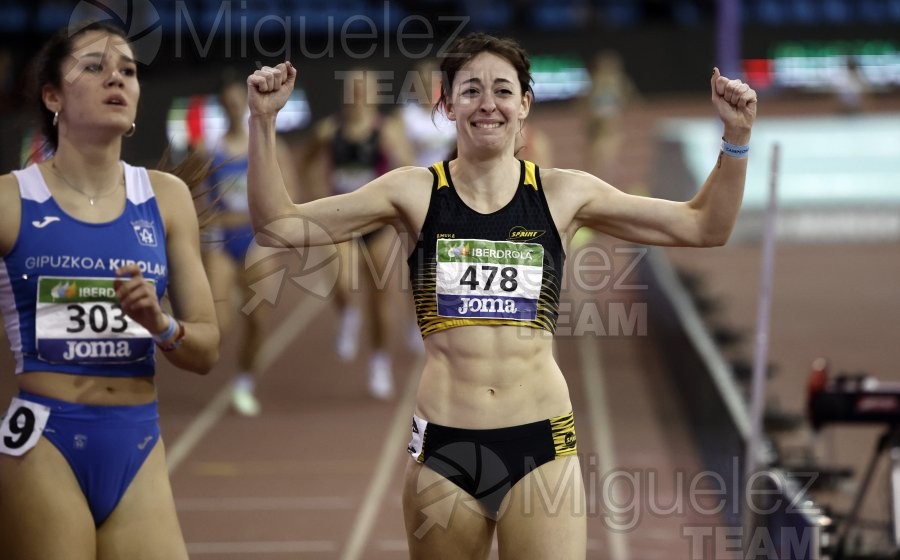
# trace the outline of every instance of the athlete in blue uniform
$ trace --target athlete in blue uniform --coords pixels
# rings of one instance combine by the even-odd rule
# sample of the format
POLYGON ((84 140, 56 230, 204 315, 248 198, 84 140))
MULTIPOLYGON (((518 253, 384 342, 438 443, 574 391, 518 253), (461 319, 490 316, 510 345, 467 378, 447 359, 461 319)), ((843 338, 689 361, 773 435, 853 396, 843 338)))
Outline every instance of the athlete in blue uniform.
MULTIPOLYGON (((272 251, 253 243, 253 232, 247 207, 246 184, 247 157, 246 102, 246 85, 242 76, 229 71, 224 74, 219 94, 219 100, 227 119, 227 129, 221 139, 207 149, 212 160, 207 202, 212 205, 209 213, 210 219, 204 230, 203 259, 213 293, 220 330, 224 337, 230 330, 236 311, 232 295, 236 291, 240 294, 242 327, 237 360, 238 369, 233 381, 231 402, 235 411, 246 416, 256 416, 261 412, 261 406, 255 394, 257 371, 257 357, 266 333, 265 325, 269 323, 269 305, 261 305, 245 309, 244 305, 254 297, 252 286, 274 272, 279 263, 269 255, 272 251)), ((279 161, 285 184, 293 188, 297 182, 286 146, 279 144, 279 161)))
POLYGON ((55 153, 49 160, 0 178, 0 307, 15 360, 14 372, 19 390, 0 424, 0 553, 5 558, 62 558, 78 560, 109 558, 187 559, 187 554, 176 515, 159 431, 154 378, 155 361, 161 352, 177 367, 205 374, 218 357, 218 333, 211 294, 200 261, 197 219, 188 187, 172 175, 131 166, 120 160, 122 137, 132 135, 140 91, 131 47, 121 30, 99 22, 72 33, 64 28, 46 44, 38 60, 41 114, 44 133, 55 153), (167 292, 174 311, 163 312, 159 300, 167 292))
POLYGON ((273 227, 271 242, 301 246, 333 243, 392 224, 408 239, 410 270, 420 328, 425 338, 425 362, 417 393, 403 501, 411 558, 487 558, 495 530, 501 559, 575 559, 586 557, 585 497, 568 388, 551 350, 565 245, 582 225, 637 243, 706 247, 726 243, 739 211, 747 168, 747 146, 756 113, 756 93, 746 85, 713 72, 710 83, 712 102, 722 122, 726 143, 710 175, 692 201, 676 202, 630 195, 585 172, 540 168, 514 158, 517 135, 532 105, 528 56, 515 41, 475 33, 453 42, 441 67, 446 77, 439 105, 456 124, 458 157, 428 168, 408 167, 389 172, 352 193, 295 205, 280 184, 274 153, 274 119, 293 87, 297 69, 288 63, 257 70, 250 78, 250 138, 248 192, 254 228, 273 227), (302 227, 305 219, 315 220, 327 233, 302 227))

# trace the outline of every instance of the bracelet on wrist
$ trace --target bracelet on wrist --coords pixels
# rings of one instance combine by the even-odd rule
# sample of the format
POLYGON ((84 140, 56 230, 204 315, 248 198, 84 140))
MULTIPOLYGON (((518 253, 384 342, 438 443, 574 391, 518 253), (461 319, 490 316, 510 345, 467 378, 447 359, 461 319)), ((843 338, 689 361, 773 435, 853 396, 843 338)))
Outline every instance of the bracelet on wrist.
POLYGON ((175 335, 177 329, 177 325, 175 319, 171 316, 165 313, 163 314, 168 320, 168 324, 165 330, 157 334, 152 335, 154 340, 158 343, 165 341, 171 338, 175 335))
POLYGON ((730 144, 723 136, 722 138, 721 151, 726 155, 731 156, 729 157, 740 159, 747 158, 750 150, 749 144, 741 145, 730 144))
POLYGON ((165 315, 169 318, 169 326, 163 332, 153 336, 154 341, 159 348, 164 351, 172 351, 182 345, 185 334, 185 329, 182 322, 169 315, 165 315))

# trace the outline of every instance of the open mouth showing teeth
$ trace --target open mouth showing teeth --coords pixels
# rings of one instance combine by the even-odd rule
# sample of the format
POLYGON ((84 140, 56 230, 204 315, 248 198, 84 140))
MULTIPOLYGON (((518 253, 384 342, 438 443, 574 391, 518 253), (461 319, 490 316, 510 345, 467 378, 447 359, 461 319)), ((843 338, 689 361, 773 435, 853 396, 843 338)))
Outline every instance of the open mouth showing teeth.
POLYGON ((120 100, 118 99, 111 99, 106 102, 106 104, 122 106, 125 104, 120 100))
POLYGON ((498 128, 500 127, 502 123, 498 123, 494 122, 496 123, 473 123, 473 126, 477 128, 490 129, 498 128))

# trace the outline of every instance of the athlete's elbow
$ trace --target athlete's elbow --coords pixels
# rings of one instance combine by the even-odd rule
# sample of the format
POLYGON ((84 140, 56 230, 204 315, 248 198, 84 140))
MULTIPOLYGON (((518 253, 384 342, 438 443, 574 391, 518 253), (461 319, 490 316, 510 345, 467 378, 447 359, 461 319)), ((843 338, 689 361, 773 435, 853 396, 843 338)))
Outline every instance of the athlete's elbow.
POLYGON ((721 228, 706 232, 702 235, 698 245, 699 247, 708 248, 720 247, 726 245, 731 235, 731 228, 721 228))
POLYGON ((717 238, 707 243, 704 247, 709 248, 721 247, 727 244, 729 238, 727 236, 725 237, 717 238))
POLYGON ((220 355, 221 334, 217 325, 213 324, 202 347, 192 354, 191 361, 187 369, 199 375, 207 375, 218 362, 220 355))
POLYGON ((276 240, 259 230, 254 228, 255 233, 254 240, 259 246, 269 248, 278 248, 279 246, 276 240))
POLYGON ((735 219, 721 216, 698 214, 697 218, 692 229, 691 241, 691 245, 704 248, 721 247, 727 243, 735 226, 735 219))
POLYGON ((219 351, 217 347, 204 352, 198 353, 192 363, 188 365, 186 369, 196 374, 204 376, 208 374, 218 362, 219 358, 219 351))
POLYGON ((293 245, 281 236, 265 229, 254 228, 255 234, 254 239, 257 244, 262 247, 273 248, 291 248, 293 245))
POLYGON ((263 247, 274 248, 291 248, 299 245, 296 230, 302 231, 304 224, 290 215, 282 215, 281 217, 271 218, 257 214, 251 214, 251 220, 254 233, 254 239, 257 244, 263 247))

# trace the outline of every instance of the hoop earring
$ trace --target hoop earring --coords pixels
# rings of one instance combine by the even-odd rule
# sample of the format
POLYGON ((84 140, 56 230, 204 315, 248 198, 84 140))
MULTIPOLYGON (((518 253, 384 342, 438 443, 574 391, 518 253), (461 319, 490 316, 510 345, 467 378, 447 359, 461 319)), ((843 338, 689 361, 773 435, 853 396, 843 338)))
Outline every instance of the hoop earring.
POLYGON ((55 128, 58 124, 59 118, 59 113, 57 110, 54 114, 52 122, 52 124, 55 128))
POLYGON ((135 134, 136 128, 136 124, 133 122, 130 129, 125 133, 122 135, 125 137, 131 137, 135 134))

